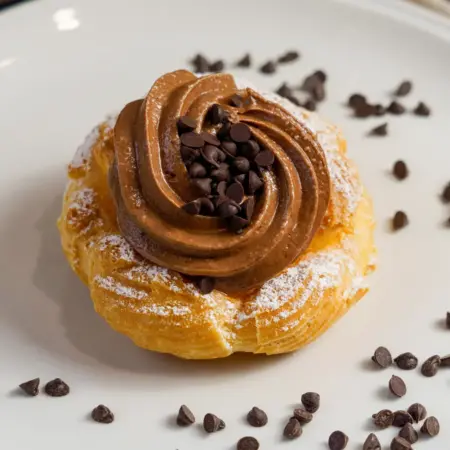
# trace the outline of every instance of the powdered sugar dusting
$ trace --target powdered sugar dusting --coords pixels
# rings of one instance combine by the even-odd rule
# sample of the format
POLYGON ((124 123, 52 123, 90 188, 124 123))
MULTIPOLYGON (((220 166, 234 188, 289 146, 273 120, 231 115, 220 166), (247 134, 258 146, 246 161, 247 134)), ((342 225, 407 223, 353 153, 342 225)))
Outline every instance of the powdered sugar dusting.
POLYGON ((98 247, 100 251, 106 251, 110 252, 120 259, 131 262, 136 262, 137 260, 136 255, 133 249, 121 235, 116 234, 112 234, 103 236, 98 242, 98 247))
POLYGON ((67 221, 73 225, 80 222, 84 217, 88 217, 92 213, 95 194, 93 189, 89 188, 83 188, 83 189, 74 191, 71 197, 69 206, 68 210, 72 212, 75 210, 76 214, 68 215, 67 221))
POLYGON ((147 297, 149 295, 144 291, 135 289, 129 286, 126 286, 119 282, 117 280, 110 276, 103 277, 97 274, 94 278, 94 282, 100 287, 108 291, 120 296, 126 297, 132 299, 136 299, 141 300, 147 297))

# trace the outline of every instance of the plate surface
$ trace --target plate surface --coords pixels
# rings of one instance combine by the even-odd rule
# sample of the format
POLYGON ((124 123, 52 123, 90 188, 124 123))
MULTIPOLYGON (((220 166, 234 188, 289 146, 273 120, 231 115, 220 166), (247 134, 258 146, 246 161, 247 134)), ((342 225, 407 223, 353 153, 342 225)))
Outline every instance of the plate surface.
MULTIPOLYGON (((350 436, 349 449, 358 449, 371 428, 369 417, 380 408, 402 409, 419 400, 442 421, 441 436, 422 445, 427 449, 445 448, 450 438, 450 408, 447 399, 450 388, 450 372, 441 371, 434 379, 426 379, 416 372, 401 373, 410 390, 402 400, 393 400, 385 393, 388 380, 398 370, 374 371, 366 361, 377 345, 386 345, 395 353, 412 351, 420 358, 450 352, 450 334, 442 323, 449 305, 450 230, 441 226, 450 212, 438 199, 442 188, 450 179, 450 22, 400 2, 347 0, 286 0, 282 2, 229 0, 225 2, 167 0, 163 2, 90 0, 46 0, 31 2, 0 14, 0 287, 0 447, 10 450, 87 448, 180 450, 233 449, 240 436, 255 435, 263 448, 292 448, 325 449, 329 433, 340 428, 350 436), (374 199, 378 223, 379 269, 371 280, 372 292, 316 343, 295 354, 270 358, 239 355, 222 361, 188 362, 139 350, 126 338, 114 333, 94 312, 86 288, 72 274, 62 255, 55 225, 65 184, 65 166, 88 131, 109 112, 118 110, 128 101, 142 95, 160 73, 184 66, 196 51, 231 62, 250 50, 258 65, 292 47, 303 52, 301 61, 284 67, 273 77, 260 75, 255 69, 237 72, 257 84, 274 89, 283 81, 297 83, 313 69, 322 68, 329 74, 328 99, 319 111, 342 126, 348 138, 350 150, 374 199), (385 138, 366 138, 366 131, 386 119, 353 120, 343 103, 350 93, 360 90, 376 101, 389 102, 389 91, 405 78, 414 80, 414 92, 403 101, 409 109, 422 99, 432 107, 433 115, 429 120, 412 116, 388 117, 390 135, 385 138), (281 430, 302 393, 311 390, 321 392, 323 406, 297 443, 282 442, 281 430), (181 430, 173 426, 173 414, 183 402, 190 406, 199 418, 212 411, 226 420, 227 430, 206 437, 199 426, 181 430), (59 400, 43 395, 33 399, 18 396, 13 386, 39 375, 45 381, 59 376, 71 384, 72 394, 59 400), (256 404, 267 411, 271 421, 264 429, 250 429, 243 420, 247 411, 256 404), (117 420, 108 427, 89 421, 89 411, 100 402, 112 407, 117 420), (410 217, 410 227, 397 234, 389 233, 388 220, 396 209, 404 209, 410 217), (393 162, 401 157, 410 165, 411 177, 399 184, 388 174, 393 162)), ((392 439, 395 430, 378 433, 385 445, 392 439)))

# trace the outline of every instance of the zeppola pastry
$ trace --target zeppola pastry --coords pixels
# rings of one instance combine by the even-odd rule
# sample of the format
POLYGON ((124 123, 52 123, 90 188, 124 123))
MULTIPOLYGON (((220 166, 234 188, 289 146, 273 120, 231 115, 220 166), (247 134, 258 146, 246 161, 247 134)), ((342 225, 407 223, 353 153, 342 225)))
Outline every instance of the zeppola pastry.
POLYGON ((275 94, 263 92, 229 74, 196 75, 188 71, 179 70, 164 75, 156 81, 145 98, 127 104, 117 118, 111 118, 94 129, 79 149, 68 170, 69 180, 58 224, 64 251, 72 268, 88 286, 96 310, 116 330, 128 336, 140 347, 185 358, 204 359, 224 357, 236 352, 276 354, 296 350, 320 335, 367 292, 365 277, 374 267, 373 220, 372 205, 355 168, 347 156, 345 140, 337 128, 275 94))

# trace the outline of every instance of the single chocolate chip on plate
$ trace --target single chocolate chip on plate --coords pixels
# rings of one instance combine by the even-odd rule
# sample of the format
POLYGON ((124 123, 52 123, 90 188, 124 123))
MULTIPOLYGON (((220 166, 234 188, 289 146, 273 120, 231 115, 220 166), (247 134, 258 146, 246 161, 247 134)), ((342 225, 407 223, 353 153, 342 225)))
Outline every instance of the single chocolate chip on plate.
POLYGON ((406 80, 402 82, 401 82, 394 92, 394 95, 401 97, 408 95, 411 91, 413 86, 411 81, 407 80, 406 80))
POLYGON ((214 290, 215 282, 214 278, 208 277, 202 277, 198 280, 197 284, 201 294, 205 295, 208 294, 214 290))
POLYGON ((403 438, 398 436, 392 440, 390 447, 391 450, 412 450, 411 444, 403 438))
POLYGON ((407 410, 413 419, 415 423, 418 423, 426 418, 427 414, 427 410, 426 409, 422 404, 418 403, 414 403, 407 410))
POLYGON ((327 74, 322 70, 318 70, 314 72, 314 76, 319 79, 322 83, 325 83, 327 80, 327 74))
POLYGON ((188 116, 182 116, 178 119, 177 124, 178 130, 180 134, 187 132, 193 131, 196 127, 196 120, 188 116))
POLYGON ((244 143, 248 141, 251 137, 251 131, 249 127, 245 124, 243 123, 236 123, 231 126, 230 132, 230 136, 233 141, 237 143, 244 143))
POLYGON ((40 380, 39 378, 35 378, 20 384, 19 387, 24 393, 30 396, 37 396, 39 393, 39 388, 40 380))
POLYGON ((388 135, 388 123, 384 123, 382 124, 377 126, 370 130, 369 135, 372 136, 378 136, 383 137, 388 135))
POLYGON ((389 106, 388 105, 387 112, 388 112, 395 115, 401 115, 405 113, 405 107, 398 102, 394 100, 394 102, 393 100, 389 106))
POLYGON ((431 112, 430 108, 423 102, 419 102, 415 109, 413 111, 415 115, 423 117, 427 117, 430 116, 431 112))
POLYGON ((268 61, 260 67, 260 72, 264 74, 272 74, 276 72, 276 64, 272 61, 268 61))
POLYGON ((328 441, 328 445, 330 449, 331 450, 341 450, 345 449, 348 443, 348 436, 344 433, 341 431, 334 431, 330 436, 328 441))
POLYGON ((378 438, 377 437, 374 433, 370 433, 364 442, 362 450, 381 450, 381 445, 378 438))
POLYGON ((306 101, 302 106, 309 111, 315 111, 316 109, 316 104, 314 100, 310 99, 306 101))
POLYGON ((416 368, 418 364, 418 360, 416 356, 409 352, 408 352, 401 354, 396 358, 394 360, 398 367, 403 370, 412 370, 416 368))
POLYGON ((354 112, 354 116, 358 118, 367 118, 373 115, 375 111, 375 110, 374 106, 367 103, 363 103, 359 104, 353 108, 354 112))
POLYGON ((394 414, 393 426, 400 427, 400 428, 404 426, 404 425, 408 423, 413 424, 413 420, 412 416, 406 411, 400 410, 399 411, 395 411, 394 414))
POLYGON ((436 417, 432 416, 429 416, 425 421, 421 428, 421 432, 431 437, 433 437, 439 434, 440 430, 440 426, 439 422, 436 417))
POLYGON ((301 395, 301 401, 307 412, 313 413, 317 412, 320 406, 320 401, 321 399, 319 394, 315 392, 307 392, 301 395))
POLYGON ((114 415, 109 408, 104 405, 100 404, 92 410, 91 416, 93 420, 99 423, 108 424, 112 423, 114 420, 114 415))
POLYGON ((401 211, 397 211, 394 216, 392 220, 392 227, 394 231, 397 231, 404 228, 409 224, 409 220, 408 217, 405 212, 401 211))
POLYGON ((179 426, 187 426, 191 425, 196 422, 195 421, 195 417, 191 410, 185 405, 182 405, 179 410, 176 421, 179 426))
POLYGON ((392 411, 387 409, 384 409, 375 414, 372 415, 373 421, 375 426, 381 429, 384 429, 389 427, 393 424, 394 416, 394 415, 392 411))
POLYGON ((225 422, 216 416, 216 415, 209 413, 204 416, 203 425, 204 428, 207 433, 212 433, 216 432, 225 428, 225 422))
POLYGON ((53 397, 60 397, 68 395, 70 391, 70 387, 62 380, 60 378, 56 378, 56 379, 50 381, 46 384, 45 389, 46 394, 53 397))
POLYGON ((256 438, 247 436, 249 437, 244 437, 239 440, 237 444, 237 450, 258 450, 259 448, 259 443, 256 438))
POLYGON ((226 192, 226 196, 230 198, 232 200, 239 204, 241 203, 244 197, 244 189, 241 183, 236 182, 232 184, 227 188, 226 192))
POLYGON ((255 159, 255 163, 260 166, 263 167, 267 167, 273 164, 275 159, 274 155, 271 151, 267 150, 263 150, 256 155, 255 159))
POLYGON ((284 437, 291 440, 295 439, 301 436, 303 431, 299 421, 295 418, 291 418, 286 425, 283 432, 284 437))
POLYGON ((239 156, 234 159, 232 163, 233 167, 239 172, 243 173, 247 173, 249 171, 250 167, 250 163, 248 159, 244 157, 239 156))
POLYGON ((275 92, 282 97, 289 98, 287 97, 293 96, 293 90, 286 84, 288 83, 283 83, 275 92))
POLYGON ((241 58, 241 59, 237 61, 236 66, 242 68, 247 68, 251 66, 251 55, 248 53, 241 58))
POLYGON ((440 358, 441 362, 440 366, 443 367, 450 367, 450 355, 445 355, 440 358))
POLYGON ((210 64, 207 58, 201 54, 197 54, 193 59, 191 62, 194 67, 194 71, 198 73, 204 73, 209 71, 209 68, 210 64))
POLYGON ((268 418, 267 415, 264 411, 257 407, 253 407, 248 413, 247 416, 247 420, 250 425, 254 427, 261 427, 265 426, 268 422, 268 418))
POLYGON ((386 113, 386 109, 383 105, 379 104, 375 104, 374 106, 373 104, 373 114, 376 116, 384 116, 386 113))
POLYGON ((392 357, 390 351, 386 348, 382 346, 379 346, 375 351, 373 356, 372 357, 372 361, 376 363, 379 367, 384 368, 386 368, 392 365, 392 357))
POLYGON ((278 60, 279 63, 287 63, 295 61, 298 59, 299 59, 300 55, 298 51, 292 50, 294 51, 288 51, 284 54, 279 57, 278 60))
POLYGON ((224 70, 225 66, 225 64, 223 60, 217 60, 209 65, 209 71, 212 72, 221 72, 224 70))
MULTIPOLYGON (((441 196, 443 203, 450 203, 450 183, 448 183, 444 188, 441 196)), ((448 327, 450 328, 450 318, 448 327)))
POLYGON ((419 437, 418 433, 410 423, 406 423, 402 428, 400 431, 398 436, 404 439, 410 443, 410 444, 414 444, 418 441, 419 437))
POLYGON ((407 178, 409 174, 409 172, 408 168, 406 164, 403 160, 399 160, 394 163, 393 170, 393 174, 397 180, 403 180, 407 178))
POLYGON ((187 132, 182 134, 181 133, 180 140, 182 145, 192 148, 199 148, 204 146, 204 141, 203 139, 198 133, 194 132, 187 132))
POLYGON ((309 423, 313 420, 313 414, 309 412, 302 408, 295 408, 293 414, 294 418, 298 420, 299 421, 301 425, 309 423))
POLYGON ((320 102, 324 100, 326 96, 324 83, 320 82, 319 82, 314 86, 313 86, 310 92, 312 96, 315 101, 320 102))
POLYGON ((421 368, 421 373, 426 377, 434 377, 437 373, 441 364, 441 361, 439 356, 437 355, 433 355, 424 362, 421 368))
POLYGON ((212 125, 217 125, 223 121, 225 117, 225 112, 223 108, 218 104, 213 104, 210 108, 208 112, 208 118, 212 125))
POLYGON ((399 398, 404 396, 407 392, 407 388, 405 383, 400 377, 393 375, 390 380, 389 383, 389 389, 393 395, 394 395, 399 398))
POLYGON ((352 108, 357 108, 361 105, 365 105, 367 102, 367 100, 365 96, 361 94, 357 93, 355 93, 350 96, 348 100, 348 106, 352 108))

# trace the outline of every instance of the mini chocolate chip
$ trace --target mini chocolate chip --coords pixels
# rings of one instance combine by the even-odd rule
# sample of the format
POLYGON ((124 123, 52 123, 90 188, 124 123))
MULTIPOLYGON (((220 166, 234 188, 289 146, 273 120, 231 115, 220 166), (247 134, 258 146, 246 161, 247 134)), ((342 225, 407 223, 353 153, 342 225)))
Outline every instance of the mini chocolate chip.
POLYGON ((389 383, 389 388, 392 394, 396 396, 397 397, 402 397, 406 394, 407 390, 406 384, 405 383, 400 377, 393 375, 390 380, 389 383))
POLYGON ((381 450, 381 445, 377 437, 374 433, 371 433, 364 442, 362 450, 381 450))
POLYGON ((402 428, 400 431, 398 436, 404 439, 411 444, 413 444, 417 442, 419 438, 419 436, 417 432, 414 428, 410 423, 406 423, 402 428))
POLYGON ((214 290, 215 282, 214 278, 208 277, 202 277, 198 280, 197 284, 201 294, 205 295, 208 294, 214 290))
POLYGON ((392 365, 392 357, 390 352, 387 348, 380 346, 375 351, 373 356, 372 357, 372 361, 376 363, 379 367, 384 368, 386 368, 392 365))
POLYGON ((195 178, 201 178, 205 176, 206 176, 207 172, 205 167, 201 164, 197 162, 194 162, 189 168, 189 173, 190 177, 195 178))
POLYGON ((239 156, 234 159, 232 163, 233 167, 239 172, 244 173, 248 172, 250 167, 250 164, 247 158, 239 156))
POLYGON ((222 141, 221 145, 221 149, 227 154, 232 157, 236 156, 237 152, 237 144, 231 141, 222 141))
POLYGON ((250 221, 252 217, 254 210, 255 201, 254 197, 251 196, 246 199, 242 205, 242 211, 243 215, 246 219, 250 221))
POLYGON ((248 53, 244 55, 236 64, 237 67, 246 68, 250 67, 251 65, 251 57, 249 53, 248 53))
POLYGON ((291 96, 293 96, 293 92, 291 88, 284 82, 275 92, 282 97, 287 98, 291 96))
POLYGON ((316 103, 311 99, 310 99, 306 101, 302 106, 306 109, 310 111, 315 111, 316 109, 316 103))
POLYGON ((19 387, 23 392, 30 396, 37 396, 39 393, 39 389, 40 379, 36 378, 20 384, 19 387))
POLYGON ((325 87, 323 83, 319 82, 312 88, 310 92, 314 100, 318 102, 320 102, 324 100, 326 95, 325 92, 325 87))
POLYGON ((394 414, 393 426, 400 427, 400 428, 404 426, 404 425, 408 423, 411 424, 413 423, 413 419, 412 417, 407 411, 399 410, 400 411, 395 411, 394 414))
POLYGON ((433 416, 429 416, 425 421, 421 428, 421 432, 431 437, 433 437, 439 434, 440 430, 440 425, 438 420, 433 416))
POLYGON ((252 195, 262 187, 264 183, 254 171, 249 171, 248 180, 248 192, 251 196, 252 195))
POLYGON ((225 428, 225 423, 220 419, 216 416, 213 414, 209 413, 204 416, 203 425, 204 428, 207 433, 213 433, 225 428))
POLYGON ((224 70, 225 66, 225 64, 223 60, 217 60, 209 65, 209 71, 212 72, 221 72, 224 70))
POLYGON ((301 401, 305 408, 307 412, 313 413, 317 412, 320 406, 320 396, 318 393, 312 392, 305 392, 301 397, 301 401))
POLYGON ((202 151, 202 155, 205 161, 217 168, 219 168, 220 165, 219 160, 221 159, 219 153, 219 149, 213 145, 207 144, 202 151))
POLYGON ((251 137, 251 131, 249 127, 245 124, 243 123, 236 123, 231 126, 230 132, 230 136, 233 141, 237 143, 243 143, 248 141, 251 137))
POLYGON ((373 104, 373 114, 376 116, 384 116, 386 113, 386 109, 383 105, 379 104, 375 104, 374 106, 373 104))
POLYGON ((434 377, 437 373, 441 363, 440 357, 438 355, 434 355, 426 360, 423 364, 421 368, 421 372, 424 376, 429 377, 434 377))
POLYGON ((46 394, 53 397, 60 397, 68 395, 70 391, 70 387, 62 380, 60 378, 56 378, 56 379, 50 381, 46 384, 45 389, 46 394))
POLYGON ((394 216, 392 222, 392 227, 394 231, 396 231, 404 228, 409 224, 409 220, 408 217, 405 212, 401 211, 397 211, 394 216))
POLYGON ((209 71, 209 68, 210 64, 206 57, 200 54, 197 54, 193 59, 191 62, 192 63, 194 67, 194 71, 198 73, 205 73, 209 71))
POLYGON ((97 422, 99 423, 108 424, 112 423, 114 420, 114 415, 109 408, 104 405, 99 405, 93 409, 91 415, 92 419, 97 422))
POLYGON ((348 106, 350 106, 352 108, 357 108, 361 105, 363 105, 367 104, 367 102, 366 97, 361 94, 357 93, 355 93, 350 96, 348 100, 348 106))
POLYGON ((220 142, 218 138, 214 135, 210 133, 203 131, 200 134, 206 144, 209 144, 215 146, 219 146, 220 144, 220 142))
POLYGON ((291 440, 295 439, 301 436, 303 431, 301 426, 298 420, 294 418, 291 418, 286 425, 283 432, 284 437, 291 440))
POLYGON ((179 410, 176 421, 179 426, 186 426, 191 425, 196 422, 195 421, 195 417, 191 410, 185 405, 182 405, 179 410))
POLYGON ((418 423, 426 418, 427 414, 427 410, 426 409, 422 404, 418 403, 414 403, 407 410, 413 419, 414 423, 418 423))
POLYGON ((390 447, 391 450, 412 450, 411 444, 408 441, 401 437, 397 436, 392 441, 390 447))
POLYGON ((193 131, 196 127, 196 123, 195 119, 191 118, 188 116, 183 116, 178 119, 177 124, 178 130, 180 134, 187 132, 193 131))
POLYGON ((416 368, 418 364, 418 360, 416 356, 409 352, 407 352, 400 355, 396 358, 394 360, 398 367, 403 370, 412 370, 416 368))
POLYGON ((267 150, 262 151, 256 155, 255 159, 255 163, 258 165, 262 167, 267 167, 273 164, 275 159, 274 155, 271 151, 267 150))
POLYGON ((256 156, 260 151, 260 146, 255 140, 251 139, 245 143, 241 145, 241 151, 243 156, 249 159, 254 159, 256 156))
POLYGON ((440 360, 441 360, 441 367, 450 367, 450 355, 444 355, 446 356, 442 356, 440 360))
POLYGON ((396 161, 393 167, 393 175, 399 180, 403 180, 407 178, 409 174, 409 171, 407 166, 405 162, 401 160, 397 160, 399 161, 396 161))
POLYGON ((393 424, 394 416, 393 412, 387 409, 384 409, 375 414, 372 415, 374 425, 381 429, 384 429, 389 427, 393 424))
POLYGON ((403 105, 402 105, 398 102, 394 100, 394 102, 393 100, 389 106, 388 105, 387 112, 388 112, 395 115, 402 115, 405 111, 405 109, 403 105))
POLYGON ((237 450, 258 450, 259 448, 259 443, 256 438, 252 437, 243 437, 238 441, 237 446, 237 450))
POLYGON ((265 426, 268 422, 268 418, 267 415, 264 411, 257 407, 253 407, 248 413, 247 416, 247 420, 250 425, 254 427, 261 427, 265 426))
POLYGON ((225 116, 225 112, 223 108, 218 104, 213 104, 210 108, 208 112, 208 118, 212 125, 217 125, 222 122, 225 116))
POLYGON ((312 94, 317 85, 323 85, 323 83, 318 76, 316 72, 312 74, 308 75, 304 80, 301 87, 302 90, 312 94))
POLYGON ((382 124, 377 126, 370 130, 369 135, 372 136, 378 136, 383 137, 388 135, 388 123, 384 123, 382 124))
POLYGON ((227 226, 229 230, 230 231, 235 232, 237 233, 241 231, 249 224, 248 220, 238 216, 234 215, 228 219, 227 226))
POLYGON ((301 425, 309 423, 313 420, 313 414, 309 412, 302 408, 295 408, 293 414, 295 419, 299 421, 301 425))
POLYGON ((325 83, 327 80, 327 74, 322 70, 318 70, 314 72, 314 76, 318 79, 323 83, 325 83))
POLYGON ((217 133, 217 137, 221 140, 223 140, 229 136, 230 128, 231 130, 231 123, 229 122, 224 122, 222 126, 218 131, 217 133))
POLYGON ((218 215, 222 218, 227 218, 236 215, 239 211, 239 209, 234 202, 229 200, 225 200, 219 205, 217 209, 218 215))
POLYGON ((211 178, 199 178, 191 180, 191 183, 197 188, 198 188, 201 193, 205 195, 209 195, 211 192, 211 185, 212 181, 211 178))
POLYGON ((204 141, 202 137, 197 133, 193 132, 188 132, 181 134, 180 139, 181 143, 186 146, 189 147, 194 148, 198 148, 203 147, 204 143, 204 141))
POLYGON ((292 51, 288 51, 284 54, 279 57, 278 60, 279 63, 287 63, 292 62, 300 58, 300 53, 294 50, 292 51))
POLYGON ((200 213, 204 215, 209 215, 213 214, 215 208, 213 203, 209 198, 203 197, 199 199, 201 206, 200 213))
POLYGON ((200 213, 201 205, 201 203, 199 199, 197 199, 195 200, 190 202, 183 205, 182 208, 185 211, 189 214, 194 215, 196 215, 200 213))
POLYGON ((412 87, 412 82, 408 80, 401 82, 399 86, 396 89, 394 93, 394 95, 402 97, 407 95, 411 92, 413 85, 412 87))
POLYGON ((272 61, 268 61, 260 67, 260 72, 264 74, 272 74, 276 72, 276 64, 272 61))
POLYGON ((365 118, 369 117, 374 114, 375 109, 374 106, 367 103, 361 103, 354 107, 354 116, 358 118, 365 118))
POLYGON ((236 183, 232 183, 227 189, 226 192, 226 196, 237 203, 241 203, 244 197, 244 189, 241 183, 235 182, 236 183))
POLYGON ((348 441, 348 436, 346 435, 341 431, 334 431, 330 436, 328 442, 328 443, 330 450, 342 450, 346 448, 348 441))
POLYGON ((430 116, 431 112, 430 108, 423 102, 419 102, 415 109, 413 111, 415 115, 419 116, 426 117, 430 116))

